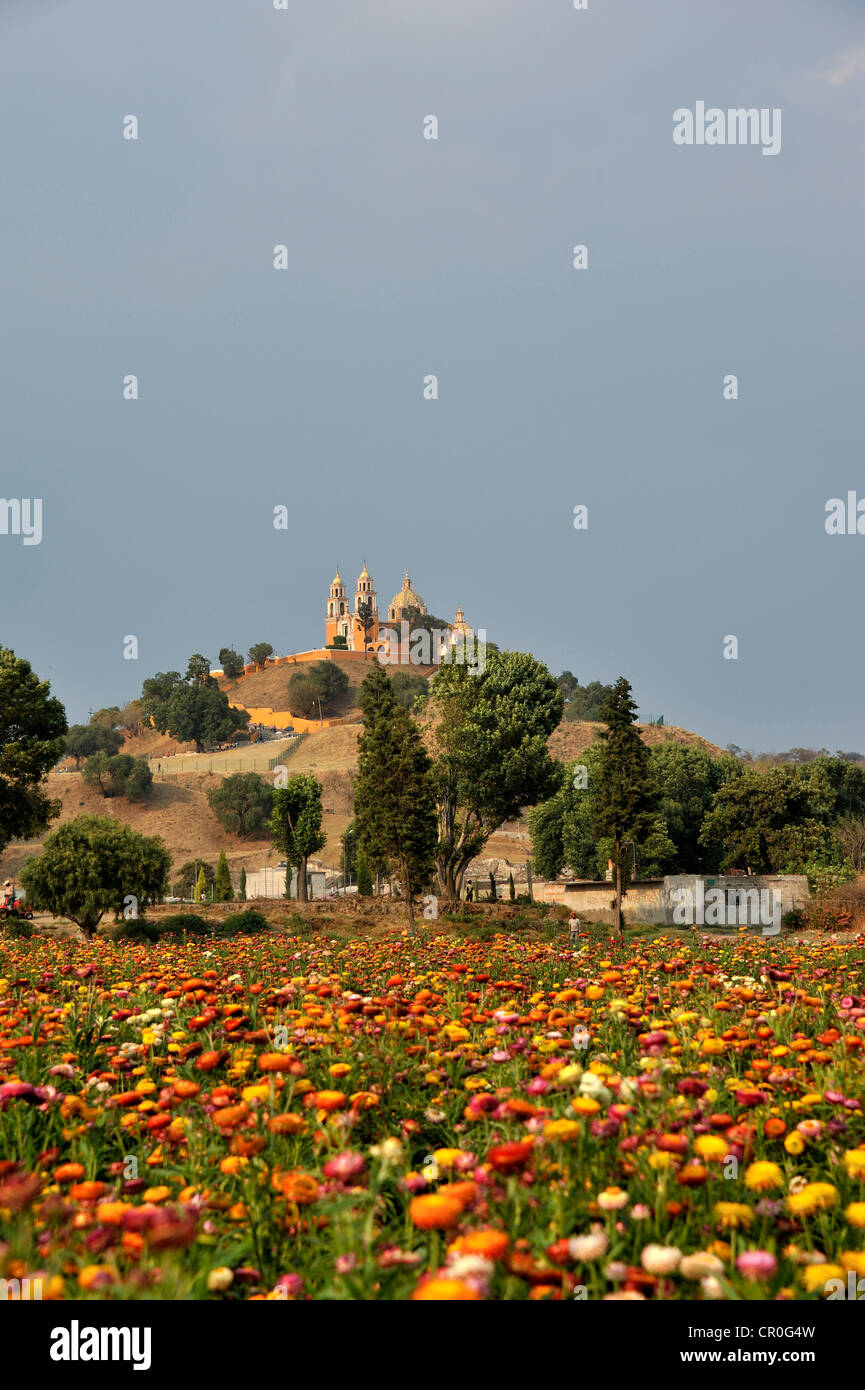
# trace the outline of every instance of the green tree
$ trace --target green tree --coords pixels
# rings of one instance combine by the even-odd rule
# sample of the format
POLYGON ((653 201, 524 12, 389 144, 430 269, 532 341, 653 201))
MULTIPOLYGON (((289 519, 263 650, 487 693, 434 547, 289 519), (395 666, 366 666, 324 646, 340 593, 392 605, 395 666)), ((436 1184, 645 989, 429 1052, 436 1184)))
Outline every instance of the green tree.
POLYGON ((207 892, 207 885, 204 867, 202 864, 199 872, 194 893, 194 900, 197 902, 204 902, 207 892))
POLYGON ((357 865, 357 832, 353 820, 347 827, 340 839, 341 854, 340 863, 344 876, 349 879, 356 873, 357 865))
POLYGON ((0 646, 0 853, 14 838, 29 838, 41 832, 60 809, 60 803, 47 797, 41 789, 42 779, 62 755, 68 726, 64 709, 60 701, 50 695, 50 683, 40 681, 27 661, 16 657, 13 651, 0 646))
POLYGON ((809 859, 825 845, 829 830, 813 815, 809 789, 798 770, 787 764, 760 772, 747 767, 740 777, 725 784, 717 792, 703 823, 700 840, 709 850, 719 850, 722 868, 739 867, 759 874, 779 871, 782 865, 809 859))
POLYGON ((333 661, 321 661, 305 667, 291 676, 287 690, 288 706, 292 714, 305 718, 323 717, 332 712, 334 706, 342 699, 349 687, 349 680, 345 671, 333 661))
POLYGON ((200 753, 205 744, 220 743, 230 738, 238 730, 249 723, 249 712, 231 707, 227 696, 211 676, 205 684, 185 683, 172 696, 165 713, 165 730, 178 741, 194 743, 196 752, 200 753))
POLYGON ((392 669, 389 676, 394 695, 398 703, 410 711, 414 711, 417 703, 425 704, 430 694, 430 687, 428 682, 423 676, 398 669, 392 669))
POLYGON ((696 872, 699 866, 711 873, 719 869, 719 857, 699 844, 703 821, 712 805, 715 794, 722 785, 742 775, 741 763, 729 755, 713 758, 706 749, 682 745, 670 740, 650 749, 651 774, 660 799, 660 813, 666 824, 666 830, 675 847, 675 854, 668 872, 696 872))
POLYGON ((110 729, 114 729, 119 722, 121 712, 119 706, 112 706, 99 709, 91 714, 90 719, 90 724, 110 729))
POLYGON ((250 662, 254 664, 257 670, 263 670, 268 660, 273 655, 274 649, 270 643, 257 643, 250 647, 248 653, 250 662))
POLYGON ((436 814, 429 759, 419 731, 408 712, 398 704, 385 671, 376 657, 361 687, 363 728, 358 747, 358 773, 355 788, 355 820, 358 842, 371 868, 379 869, 387 860, 392 866, 406 904, 409 926, 413 926, 413 897, 428 880, 433 868, 436 839, 436 814))
POLYGON ((245 867, 242 865, 240 873, 238 896, 238 901, 246 901, 247 894, 246 889, 247 877, 245 867))
POLYGON ((20 876, 28 901, 33 907, 73 920, 89 938, 93 935, 104 913, 112 909, 118 918, 134 906, 135 916, 149 904, 160 900, 164 892, 170 857, 160 837, 145 837, 111 817, 84 815, 67 822, 48 835, 41 853, 27 861, 20 876))
POLYGON ((159 672, 143 682, 141 704, 145 720, 152 720, 155 728, 162 733, 167 733, 167 721, 168 709, 174 695, 185 686, 183 678, 178 671, 159 672))
POLYGON ((616 923, 620 938, 624 933, 622 902, 630 872, 629 843, 645 837, 655 821, 658 798, 652 782, 649 754, 636 726, 636 705, 631 697, 631 685, 621 676, 603 706, 602 713, 606 728, 600 735, 602 745, 599 757, 598 783, 593 801, 594 832, 597 839, 605 838, 610 842, 615 890, 616 923))
POLYGON ((234 901, 234 894, 229 869, 225 852, 223 848, 220 852, 217 864, 214 889, 214 900, 220 902, 234 901))
POLYGON ((220 785, 207 793, 209 806, 224 829, 241 837, 264 834, 273 809, 273 788, 264 783, 257 773, 237 773, 226 777, 220 785))
POLYGON ((513 903, 516 897, 516 893, 514 880, 512 872, 509 872, 508 883, 509 900, 513 903))
POLYGON ((529 655, 515 652, 490 652, 488 647, 485 669, 477 674, 472 666, 459 662, 443 664, 435 675, 427 723, 439 824, 436 868, 440 889, 449 902, 458 899, 466 867, 503 823, 519 816, 524 808, 546 799, 558 787, 560 775, 547 749, 547 740, 562 718, 562 694, 546 667, 529 655))
POLYGON ((207 684, 210 679, 211 666, 208 658, 199 653, 194 653, 189 660, 186 675, 186 681, 201 685, 207 684))
POLYGON ((225 677, 231 680, 239 679, 244 673, 244 660, 234 649, 224 648, 219 650, 219 659, 225 677))
POLYGON ((371 599, 361 599, 357 605, 356 615, 362 629, 364 638, 364 657, 367 658, 368 651, 371 634, 375 624, 376 616, 371 599))
POLYGON ((119 730, 92 722, 87 725, 74 725, 69 728, 65 740, 65 751, 67 755, 74 757, 78 769, 82 758, 86 759, 98 753, 112 755, 118 752, 124 741, 124 734, 119 730))
MULTIPOLYGON (((273 809, 270 821, 270 828, 275 846, 285 857, 287 863, 298 870, 298 899, 304 902, 308 901, 307 881, 307 866, 309 857, 324 847, 327 838, 322 828, 323 811, 320 784, 314 776, 301 774, 289 778, 286 787, 274 791, 273 809)), ((287 884, 291 876, 287 873, 287 884)))
POLYGON ((294 716, 306 719, 323 718, 321 686, 312 676, 305 672, 298 671, 292 674, 287 685, 286 699, 289 711, 294 716))
POLYGON ((205 888, 209 891, 215 880, 215 871, 213 865, 202 861, 187 861, 180 869, 176 880, 173 886, 175 896, 186 898, 194 897, 199 874, 199 867, 204 876, 205 888))
POLYGON ((359 897, 372 897, 373 887, 372 877, 365 852, 359 848, 357 852, 356 867, 356 879, 357 893, 359 897))
POLYGON ((603 710, 613 691, 614 687, 593 680, 585 687, 576 684, 571 690, 567 698, 567 705, 565 711, 565 720, 572 721, 601 722, 603 718, 603 710))
POLYGON ((103 752, 98 752, 89 757, 84 767, 83 780, 89 785, 98 787, 104 798, 124 797, 131 802, 143 801, 151 794, 153 783, 152 774, 146 760, 134 757, 128 754, 117 754, 110 756, 103 752))

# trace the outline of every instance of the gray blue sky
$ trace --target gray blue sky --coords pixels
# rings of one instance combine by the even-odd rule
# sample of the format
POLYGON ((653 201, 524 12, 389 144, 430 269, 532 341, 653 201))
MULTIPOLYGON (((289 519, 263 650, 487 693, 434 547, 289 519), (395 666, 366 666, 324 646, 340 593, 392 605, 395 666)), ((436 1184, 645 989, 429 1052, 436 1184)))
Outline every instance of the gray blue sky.
POLYGON ((865 747, 862 708, 865 655, 858 624, 865 537, 826 535, 826 500, 865 488, 863 449, 865 6, 848 0, 590 0, 587 13, 558 0, 291 0, 283 13, 268 0, 1 0, 0 121, 3 130, 0 342, 1 496, 43 498, 42 545, 0 534, 0 637, 50 679, 73 719, 136 695, 147 674, 184 665, 189 653, 270 640, 280 653, 318 645, 334 565, 351 584, 366 559, 384 605, 407 569, 432 611, 451 618, 458 604, 501 645, 526 650, 585 681, 629 676, 643 712, 746 747, 865 747), (673 110, 706 106, 782 108, 782 152, 673 145, 673 110), (124 374, 140 376, 140 400, 122 400, 124 374), (274 244, 289 246, 290 270, 272 270, 274 244), (722 400, 724 374, 739 376, 739 401, 722 400), (439 375, 440 400, 422 400, 425 374, 439 375), (574 244, 589 246, 589 270, 571 269, 574 244), (274 505, 290 508, 290 531, 272 529, 274 505), (589 531, 572 529, 575 504, 589 505, 589 531), (122 139, 124 115, 139 116, 139 141, 122 139), (138 635, 140 660, 123 660, 124 635, 138 635), (739 636, 739 661, 722 659, 725 635, 739 636), (438 142, 421 138, 426 114, 440 121, 438 142))

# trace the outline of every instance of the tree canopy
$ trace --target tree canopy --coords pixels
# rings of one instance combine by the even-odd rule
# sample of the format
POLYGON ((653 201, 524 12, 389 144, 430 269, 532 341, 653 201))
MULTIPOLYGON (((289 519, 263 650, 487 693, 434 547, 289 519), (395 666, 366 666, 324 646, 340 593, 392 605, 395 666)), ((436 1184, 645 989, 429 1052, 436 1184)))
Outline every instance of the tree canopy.
POLYGON ((363 682, 361 697, 364 726, 359 742, 358 772, 354 805, 358 846, 370 868, 380 872, 388 864, 393 878, 398 882, 406 905, 409 924, 413 922, 412 899, 429 880, 433 871, 437 834, 436 814, 430 761, 418 729, 407 710, 397 702, 392 685, 377 658, 363 682))
POLYGON ((144 681, 142 692, 142 707, 159 732, 168 734, 180 741, 193 743, 198 753, 204 745, 223 742, 249 723, 249 712, 232 707, 225 692, 221 691, 215 678, 210 675, 207 660, 196 653, 190 660, 185 678, 175 671, 160 673, 144 681))
POLYGON ((225 830, 242 837, 265 833, 273 807, 273 788, 265 783, 257 773, 233 774, 225 778, 219 786, 207 792, 209 806, 225 830))
POLYGON ((70 727, 66 735, 65 744, 65 753, 75 758, 77 768, 82 758, 86 759, 100 752, 109 755, 117 754, 124 741, 123 731, 95 721, 95 717, 88 725, 77 724, 70 727))
POLYGON ((467 865, 480 853, 490 835, 506 821, 516 818, 524 808, 546 799, 558 788, 560 774, 548 751, 547 739, 560 722, 563 704, 561 691, 545 666, 526 653, 489 651, 483 672, 459 661, 441 665, 434 678, 426 725, 439 827, 436 869, 442 892, 450 899, 458 896, 467 865))
POLYGON ((307 902, 307 865, 309 857, 324 847, 327 838, 322 828, 323 809, 320 784, 314 776, 301 774, 289 778, 285 787, 275 790, 270 828, 275 846, 284 854, 288 864, 298 870, 298 899, 307 902))
POLYGON ((103 752, 97 752, 87 759, 83 774, 84 780, 88 785, 97 786, 104 798, 122 797, 131 802, 143 801, 152 793, 153 779, 147 760, 126 754, 117 754, 110 756, 103 752))
POLYGON ((85 815, 66 822, 48 835, 41 853, 28 860, 20 874, 29 905, 70 919, 91 937, 104 913, 112 909, 118 918, 134 903, 136 914, 163 896, 171 858, 160 837, 145 837, 114 818, 85 815))
POLYGON ((41 788, 42 780, 62 755, 68 726, 64 709, 59 700, 51 696, 49 683, 38 678, 28 662, 9 649, 0 647, 0 852, 12 839, 31 837, 41 832, 60 809, 59 803, 47 797, 41 788))

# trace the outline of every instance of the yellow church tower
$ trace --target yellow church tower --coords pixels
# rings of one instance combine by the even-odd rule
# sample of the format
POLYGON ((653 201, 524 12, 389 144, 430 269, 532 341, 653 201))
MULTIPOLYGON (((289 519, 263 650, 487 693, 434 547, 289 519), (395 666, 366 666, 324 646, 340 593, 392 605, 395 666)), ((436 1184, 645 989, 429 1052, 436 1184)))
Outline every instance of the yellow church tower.
POLYGON ((343 580, 338 569, 330 588, 326 612, 326 646, 333 647, 336 638, 340 639, 339 646, 347 650, 363 652, 365 645, 370 646, 378 641, 379 631, 377 597, 372 578, 365 563, 358 578, 354 600, 354 611, 350 609, 343 580), (362 604, 370 606, 370 616, 365 630, 359 611, 362 604))

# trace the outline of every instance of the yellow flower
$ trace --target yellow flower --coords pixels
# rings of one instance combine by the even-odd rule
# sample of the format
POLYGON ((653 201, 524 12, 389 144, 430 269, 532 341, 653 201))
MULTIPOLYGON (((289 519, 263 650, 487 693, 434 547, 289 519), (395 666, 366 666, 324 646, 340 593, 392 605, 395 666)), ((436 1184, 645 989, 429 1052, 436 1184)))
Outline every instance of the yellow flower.
POLYGON ((242 1089, 242 1100, 248 1104, 261 1100, 264 1101, 269 1099, 271 1093, 270 1082, 268 1082, 248 1085, 242 1089))
POLYGON ((588 1096, 577 1096, 571 1103, 571 1107, 578 1115, 585 1116, 596 1114, 601 1108, 600 1102, 588 1096))
POLYGON ((748 1228, 753 1222, 753 1213, 747 1205, 731 1202, 717 1202, 714 1208, 715 1216, 721 1229, 737 1229, 741 1227, 748 1228))
POLYGON ((676 1166, 676 1156, 670 1152, 664 1151, 655 1151, 650 1154, 648 1161, 650 1167, 655 1170, 665 1170, 676 1166))
POLYGON ((350 1064, 342 1062, 338 1062, 330 1065, 328 1069, 329 1074, 336 1078, 340 1078, 348 1074, 351 1070, 350 1064))
POLYGON ((565 1118, 546 1122, 543 1132, 545 1138, 555 1140, 567 1141, 575 1138, 580 1132, 580 1126, 577 1121, 565 1118))
POLYGON ((856 1202, 850 1204, 846 1209, 844 1215, 849 1224, 858 1227, 865 1227, 865 1202, 856 1202))
POLYGON ((845 1152, 843 1160, 849 1176, 855 1178, 865 1178, 865 1149, 856 1149, 845 1152))
POLYGON ((809 1215, 820 1209, 827 1209, 837 1204, 838 1198, 837 1189, 828 1183, 810 1183, 798 1192, 788 1196, 788 1207, 791 1213, 799 1215, 809 1215))
POLYGON ((442 1148, 435 1151, 433 1155, 439 1168, 447 1169, 451 1169, 462 1155, 462 1150, 458 1148, 442 1148))
POLYGON ((844 1271, 841 1266, 827 1263, 810 1265, 804 1268, 802 1275, 803 1281, 808 1292, 813 1292, 823 1289, 825 1292, 825 1287, 829 1280, 838 1279, 843 1281, 844 1271))
POLYGON ((852 1271, 859 1275, 865 1275, 865 1252, 859 1251, 845 1251, 841 1253, 840 1259, 845 1271, 852 1271))
POLYGON ((746 1187, 752 1190, 763 1191, 781 1187, 783 1183, 783 1175, 779 1166, 773 1162, 765 1161, 757 1161, 749 1165, 744 1175, 744 1180, 746 1187))
POLYGON ((567 1083, 579 1079, 582 1074, 582 1068, 576 1064, 570 1064, 563 1067, 557 1074, 557 1081, 567 1083))
POLYGON ((805 1145, 805 1140, 796 1130, 787 1135, 784 1141, 784 1147, 786 1152, 794 1156, 798 1156, 804 1151, 805 1145))
POLYGON ((695 1150, 698 1156, 709 1162, 721 1161, 728 1155, 730 1148, 729 1143, 718 1135, 699 1135, 695 1141, 695 1150))

